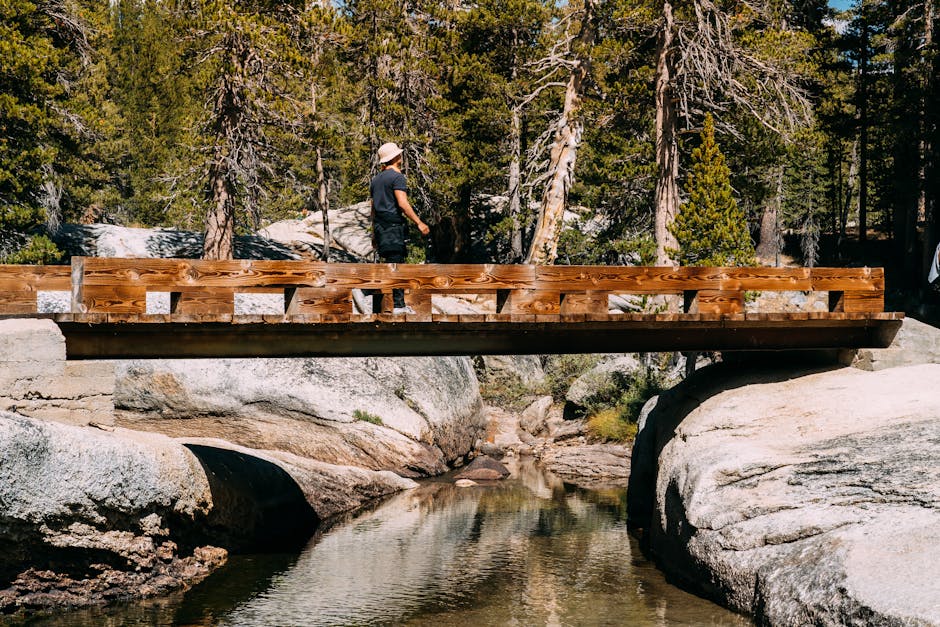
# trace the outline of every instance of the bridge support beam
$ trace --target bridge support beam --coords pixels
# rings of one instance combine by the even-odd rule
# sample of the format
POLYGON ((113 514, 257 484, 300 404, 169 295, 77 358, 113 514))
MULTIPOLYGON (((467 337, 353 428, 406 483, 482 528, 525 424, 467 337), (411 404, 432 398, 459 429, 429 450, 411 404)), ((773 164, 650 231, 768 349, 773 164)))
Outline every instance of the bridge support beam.
POLYGON ((802 320, 796 328, 791 321, 744 320, 704 320, 520 323, 402 322, 311 324, 276 323, 237 324, 225 323, 104 323, 58 322, 65 337, 68 359, 202 358, 462 355, 754 350, 791 350, 841 348, 875 348, 888 346, 901 324, 900 320, 851 319, 845 320, 802 320))

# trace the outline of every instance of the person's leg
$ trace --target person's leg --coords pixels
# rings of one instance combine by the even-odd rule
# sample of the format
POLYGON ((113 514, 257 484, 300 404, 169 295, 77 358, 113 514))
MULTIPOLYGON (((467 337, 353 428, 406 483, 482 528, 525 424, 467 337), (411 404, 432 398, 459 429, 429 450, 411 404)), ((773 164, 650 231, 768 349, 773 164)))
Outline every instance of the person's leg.
MULTIPOLYGON (((403 263, 405 258, 405 252, 382 253, 381 256, 383 263, 403 263)), ((403 289, 393 289, 392 293, 393 299, 393 308, 402 308, 406 307, 403 289)))

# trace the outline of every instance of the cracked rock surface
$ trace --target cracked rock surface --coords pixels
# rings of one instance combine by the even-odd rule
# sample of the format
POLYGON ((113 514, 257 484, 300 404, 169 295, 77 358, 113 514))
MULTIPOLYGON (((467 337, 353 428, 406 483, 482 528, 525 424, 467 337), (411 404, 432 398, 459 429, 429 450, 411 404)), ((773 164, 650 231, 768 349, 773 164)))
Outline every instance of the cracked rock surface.
POLYGON ((650 548, 661 567, 683 583, 768 625, 940 625, 940 364, 867 372, 849 369, 810 373, 767 371, 742 373, 726 368, 710 368, 651 403, 634 449, 630 501, 630 522, 645 529, 650 548))

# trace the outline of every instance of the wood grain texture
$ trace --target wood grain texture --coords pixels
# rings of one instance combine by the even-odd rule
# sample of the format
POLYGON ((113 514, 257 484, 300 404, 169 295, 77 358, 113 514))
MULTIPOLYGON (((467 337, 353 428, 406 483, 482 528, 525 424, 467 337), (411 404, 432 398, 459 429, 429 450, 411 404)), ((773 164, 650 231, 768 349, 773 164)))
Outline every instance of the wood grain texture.
POLYGON ((589 291, 582 293, 563 293, 561 299, 560 314, 585 314, 589 313, 600 314, 607 313, 609 309, 609 292, 601 291, 589 291))
POLYGON ((171 292, 171 303, 170 308, 171 314, 192 315, 202 314, 211 315, 217 315, 234 314, 235 300, 234 291, 230 289, 191 289, 178 292, 171 292))
POLYGON ((509 291, 506 297, 499 306, 499 313, 504 313, 520 315, 560 315, 561 303, 561 294, 555 291, 537 290, 523 290, 517 289, 509 291))
POLYGON ((723 290, 700 290, 685 293, 685 312, 691 314, 732 314, 744 312, 744 295, 743 291, 723 290))
POLYGON ((313 314, 320 315, 327 314, 352 315, 352 298, 350 290, 331 288, 299 288, 288 288, 285 293, 285 310, 288 315, 303 314, 313 314))
POLYGON ((84 285, 81 303, 83 313, 135 313, 142 314, 146 313, 146 288, 142 286, 129 285, 99 286, 84 285))
POLYGON ((37 300, 37 292, 32 290, 4 290, 0 292, 0 313, 5 314, 33 314, 38 313, 37 300))
POLYGON ((59 265, 42 266, 26 265, 0 264, 0 292, 7 291, 37 291, 41 290, 58 291, 65 291, 71 288, 71 267, 59 265))

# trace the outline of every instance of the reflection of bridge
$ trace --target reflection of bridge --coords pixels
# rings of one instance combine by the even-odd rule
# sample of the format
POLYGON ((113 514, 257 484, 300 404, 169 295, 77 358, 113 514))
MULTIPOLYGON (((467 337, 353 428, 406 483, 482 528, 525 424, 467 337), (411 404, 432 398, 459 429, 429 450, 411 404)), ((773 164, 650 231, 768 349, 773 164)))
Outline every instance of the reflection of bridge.
POLYGON ((0 266, 0 315, 7 317, 45 317, 54 319, 65 334, 69 359, 108 358, 501 354, 705 350, 851 348, 887 346, 904 315, 884 312, 884 274, 881 268, 669 268, 593 266, 332 264, 296 261, 214 261, 171 259, 115 259, 74 257, 71 266, 0 266), (792 291, 828 293, 828 311, 746 311, 745 292, 792 291), (683 313, 608 313, 610 295, 682 295, 683 313), (433 314, 433 299, 445 295, 475 295, 486 314, 433 314), (237 316, 238 294, 278 293, 276 312, 237 316), (38 314, 37 295, 45 290, 70 292, 70 312, 38 314), (391 315, 389 293, 402 287, 415 315, 391 315), (354 288, 372 293, 375 314, 353 314, 354 288), (167 313, 148 312, 148 293, 167 293, 167 313))

